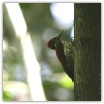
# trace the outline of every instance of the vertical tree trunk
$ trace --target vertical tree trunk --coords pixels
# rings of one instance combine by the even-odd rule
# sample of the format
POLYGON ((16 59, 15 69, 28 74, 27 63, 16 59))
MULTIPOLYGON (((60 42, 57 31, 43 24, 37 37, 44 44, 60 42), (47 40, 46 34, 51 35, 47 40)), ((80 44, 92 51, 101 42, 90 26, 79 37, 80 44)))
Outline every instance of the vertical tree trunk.
POLYGON ((75 75, 75 88, 74 93, 75 101, 100 101, 101 99, 101 4, 99 3, 87 3, 89 4, 84 3, 80 4, 78 3, 74 4, 74 16, 75 26, 74 24, 75 31, 75 44, 74 61, 75 68, 74 66, 75 71, 73 72, 75 72, 74 77, 75 75))

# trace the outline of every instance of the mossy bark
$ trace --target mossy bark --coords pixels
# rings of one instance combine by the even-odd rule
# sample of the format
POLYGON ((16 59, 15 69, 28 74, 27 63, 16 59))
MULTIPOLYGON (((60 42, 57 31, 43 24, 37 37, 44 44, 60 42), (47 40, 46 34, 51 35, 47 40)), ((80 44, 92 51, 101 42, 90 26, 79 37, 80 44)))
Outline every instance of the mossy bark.
POLYGON ((101 99, 101 4, 99 3, 75 3, 74 6, 74 32, 75 36, 74 47, 74 72, 75 82, 74 97, 75 101, 100 101, 101 99))

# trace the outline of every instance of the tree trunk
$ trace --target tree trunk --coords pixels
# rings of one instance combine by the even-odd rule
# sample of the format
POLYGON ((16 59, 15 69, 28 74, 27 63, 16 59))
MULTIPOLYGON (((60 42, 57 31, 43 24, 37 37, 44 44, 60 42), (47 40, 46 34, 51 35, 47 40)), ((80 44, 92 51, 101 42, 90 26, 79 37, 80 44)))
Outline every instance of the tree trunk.
POLYGON ((74 50, 75 48, 74 55, 74 65, 75 72, 74 70, 75 82, 75 92, 74 97, 75 101, 100 101, 101 99, 101 4, 99 3, 87 3, 89 4, 84 3, 80 4, 81 3, 75 3, 74 6, 74 22, 75 20, 74 27, 75 41, 74 46, 75 44, 74 50))

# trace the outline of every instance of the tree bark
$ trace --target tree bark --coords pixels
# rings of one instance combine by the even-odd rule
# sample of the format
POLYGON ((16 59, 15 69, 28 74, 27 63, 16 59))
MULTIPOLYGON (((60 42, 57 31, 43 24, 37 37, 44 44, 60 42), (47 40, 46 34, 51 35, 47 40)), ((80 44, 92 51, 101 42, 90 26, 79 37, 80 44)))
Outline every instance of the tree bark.
POLYGON ((75 101, 100 101, 101 99, 101 4, 99 3, 75 3, 74 6, 74 31, 75 37, 74 46, 75 44, 74 51, 74 70, 75 82, 74 97, 75 101))

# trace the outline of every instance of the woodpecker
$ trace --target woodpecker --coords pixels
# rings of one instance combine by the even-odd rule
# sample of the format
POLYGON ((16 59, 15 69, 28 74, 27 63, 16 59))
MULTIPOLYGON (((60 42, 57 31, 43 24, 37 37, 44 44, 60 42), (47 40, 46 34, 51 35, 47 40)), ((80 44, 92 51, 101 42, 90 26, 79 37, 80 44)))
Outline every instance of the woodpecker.
POLYGON ((63 30, 62 30, 59 35, 60 36, 57 36, 51 39, 47 42, 47 47, 51 49, 56 51, 56 54, 60 62, 61 63, 64 70, 72 80, 74 83, 74 43, 72 39, 68 41, 61 41, 61 39, 60 39, 62 35, 63 30))

